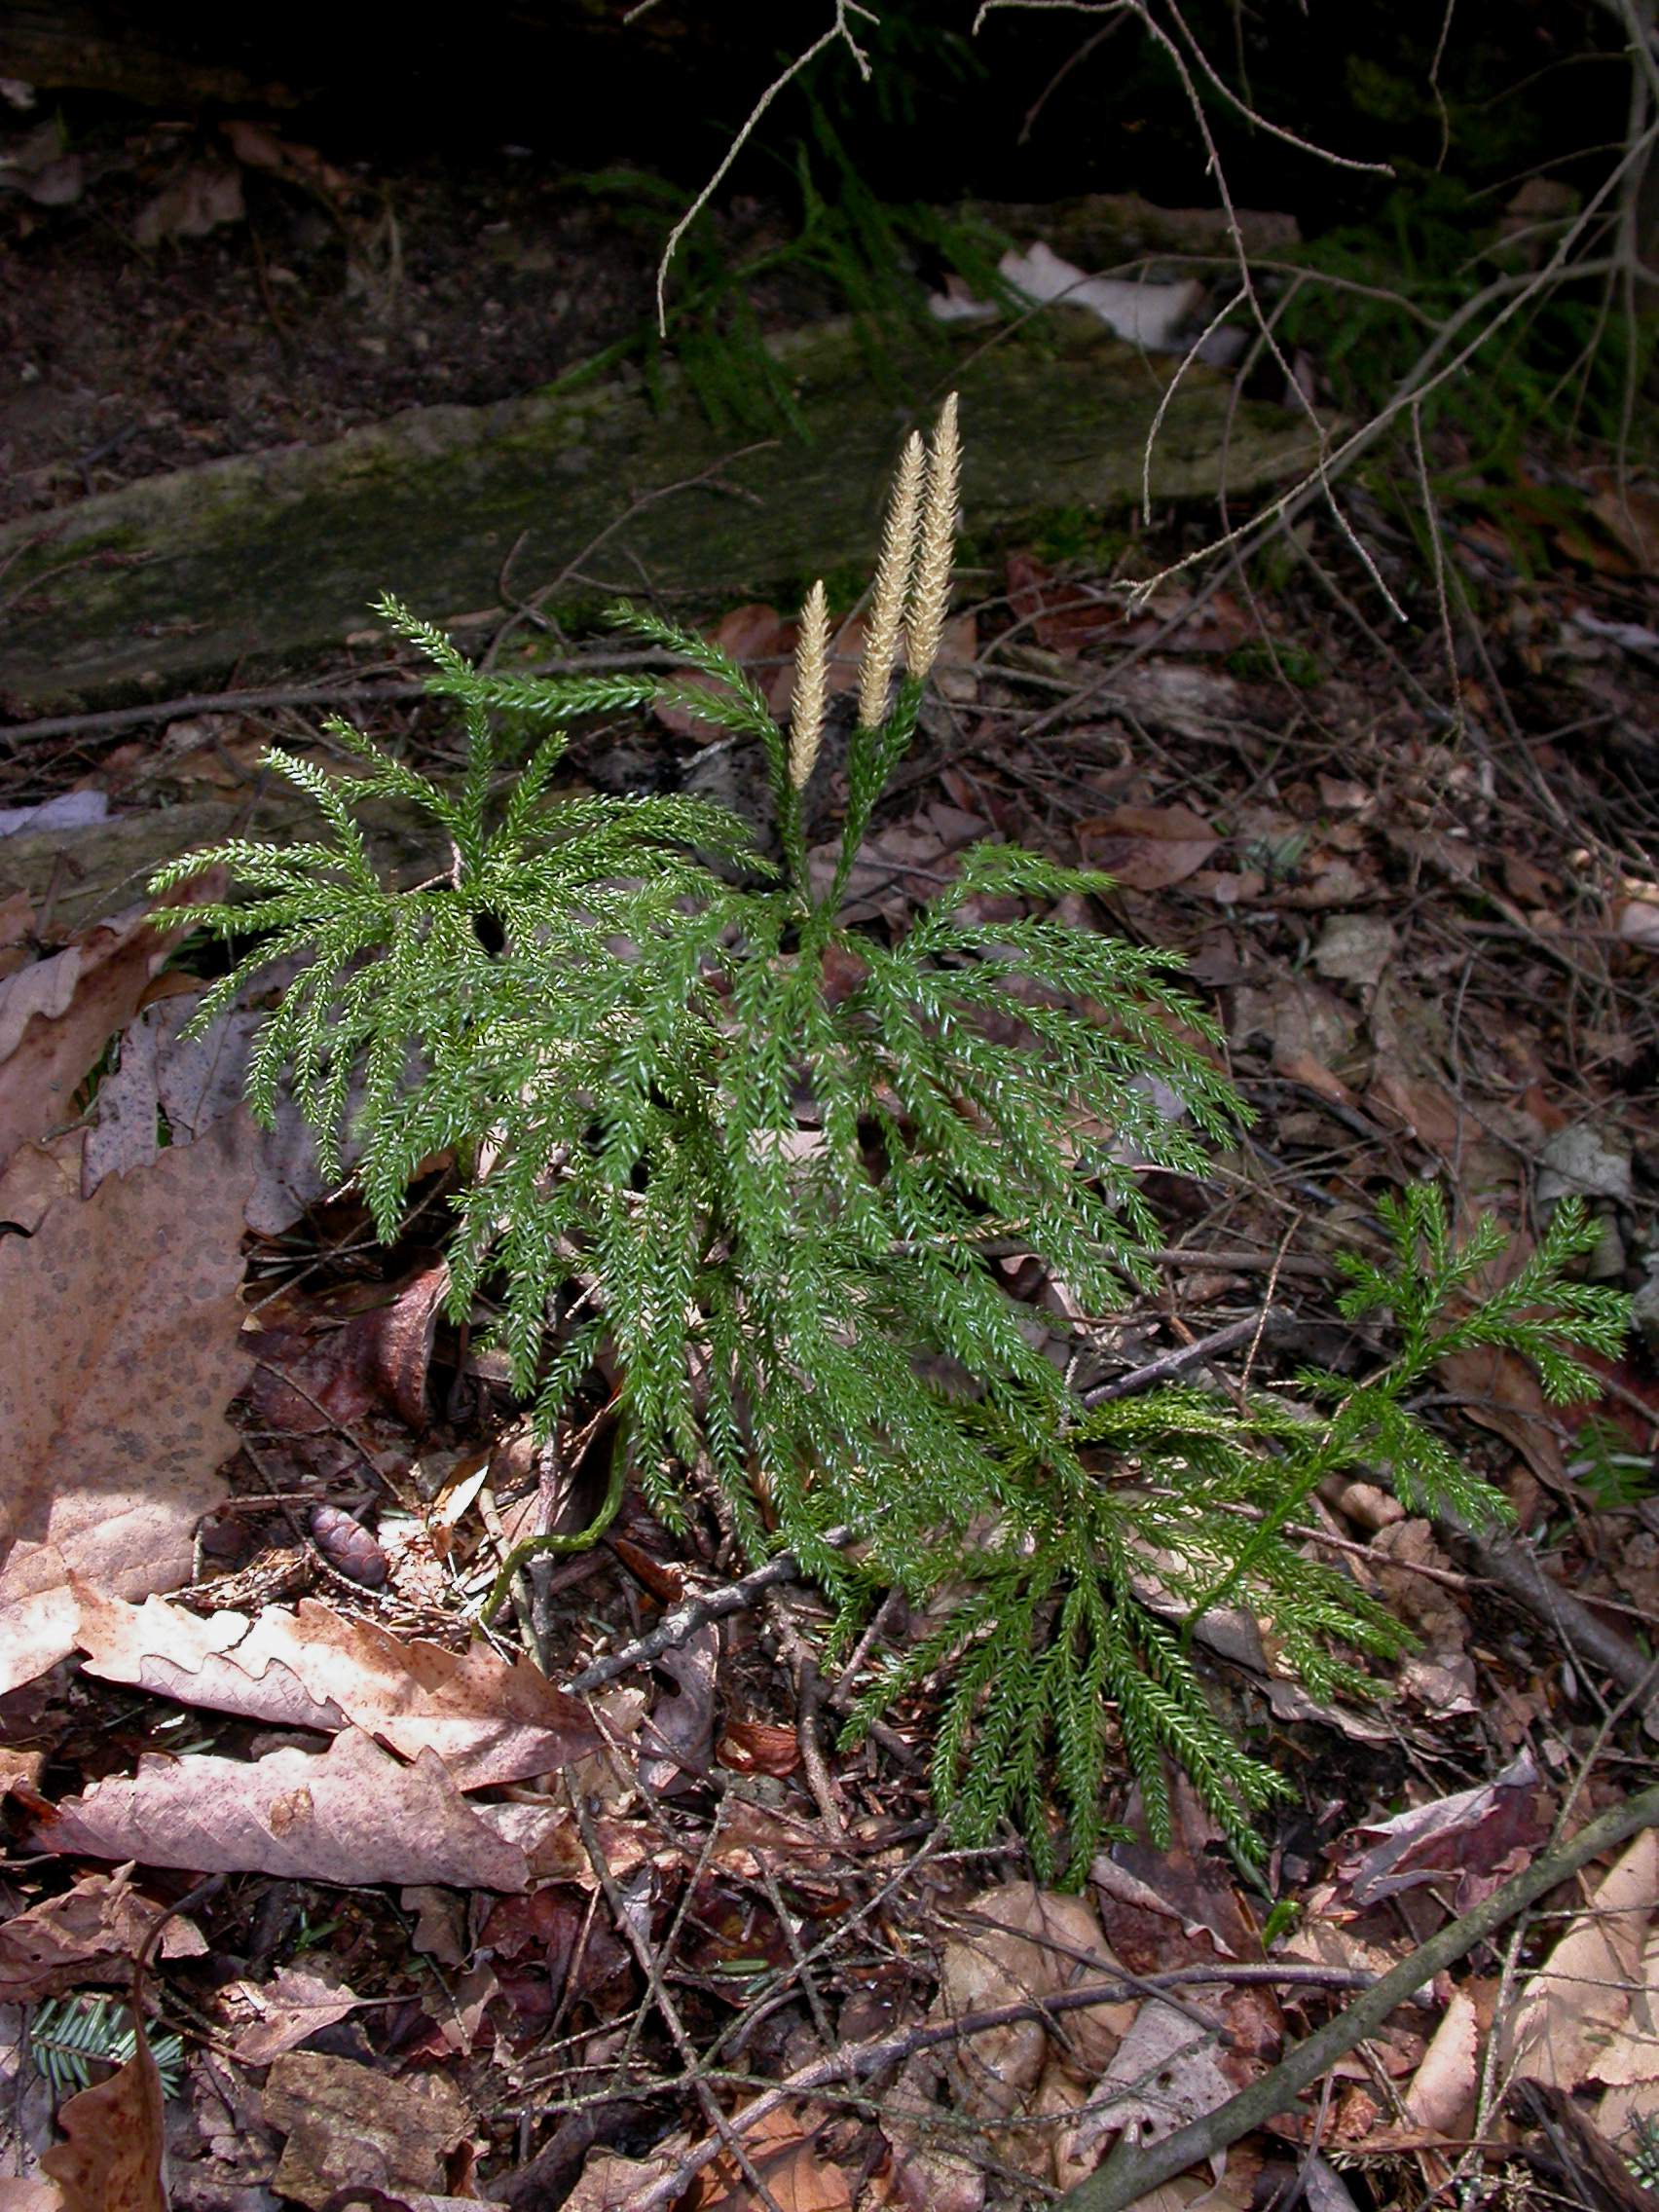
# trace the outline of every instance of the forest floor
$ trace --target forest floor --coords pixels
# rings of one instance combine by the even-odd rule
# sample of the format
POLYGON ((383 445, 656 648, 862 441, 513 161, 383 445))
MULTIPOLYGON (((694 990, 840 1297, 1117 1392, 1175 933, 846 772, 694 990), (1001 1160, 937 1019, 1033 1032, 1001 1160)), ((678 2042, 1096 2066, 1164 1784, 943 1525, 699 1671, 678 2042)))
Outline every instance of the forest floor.
MULTIPOLYGON (((484 1642, 468 1619, 522 1534, 589 1518, 583 1479, 555 1490, 493 1354, 440 1315, 446 1160, 431 1162, 395 1245, 380 1246, 354 1195, 323 1192, 292 1127, 259 1139, 234 1109, 256 1005, 194 1047, 178 1035, 202 980, 152 915, 54 927, 55 893, 0 897, 0 1255, 9 1335, 0 1439, 15 1494, 1 1574, 0 2157, 34 2178, 59 2107, 114 2048, 110 2004, 164 1909, 192 1894, 149 1977, 173 2204, 220 2212, 493 2197, 524 2212, 557 2205, 961 2208, 1047 2201, 1084 2177, 1131 2117, 1153 2134, 1207 2111, 1562 1835, 1655 1779, 1650 1664, 1659 1619, 1659 597, 1640 500, 1614 507, 1590 462, 1558 453, 1535 463, 1579 520, 1544 535, 1522 497, 1449 531, 1457 683, 1414 544, 1373 497, 1348 497, 1371 559, 1421 618, 1393 636, 1342 535, 1316 519, 1272 576, 1162 593, 1131 623, 1109 586, 1185 549, 1188 518, 1103 536, 1074 517, 968 578, 954 654, 850 886, 855 918, 894 933, 970 840, 990 833, 1107 869, 1118 887, 1075 917, 1181 955, 1256 1121, 1198 1177, 1149 1173, 1159 1288, 1094 1316, 1018 1253, 997 1263, 1035 1321, 1125 1378, 1171 1353, 1229 1391, 1372 1356, 1337 1309, 1337 1253, 1374 1241, 1376 1198, 1424 1175, 1526 1238, 1564 1193, 1584 1194, 1604 1228, 1591 1273, 1636 1293, 1642 1321, 1596 1405, 1558 1409, 1507 1353, 1448 1373, 1424 1411, 1513 1504, 1522 1542, 1471 1541, 1356 1482, 1312 1500, 1301 1539, 1383 1598, 1419 1640, 1368 1706, 1321 1706, 1277 1668, 1271 1623, 1229 1614, 1201 1655, 1216 1708, 1296 1788, 1266 1825, 1266 1877, 1247 1881, 1182 1787, 1176 1842, 1157 1849, 1115 1744, 1104 1784, 1118 1834, 1072 1898, 1034 1890, 1019 1837, 955 1850, 929 1794, 930 1698, 911 1698, 855 1748, 837 1730, 866 1671, 925 1627, 897 1597, 833 1679, 817 1673, 811 1590, 749 1580, 712 1514, 676 1536, 630 1492, 605 1539, 526 1586, 484 1642)), ((1650 1829, 1405 2002, 1290 2111, 1149 2203, 1408 2212, 1455 2194, 1630 2207, 1659 2171, 1659 1848, 1650 1829)), ((327 229, 266 239, 199 399, 164 395, 203 296, 144 275, 157 360, 74 413, 11 414, 13 501, 350 420, 340 380, 284 413, 258 358, 293 341, 305 254, 340 251, 327 229)), ((145 821, 203 793, 243 794, 257 834, 268 741, 335 759, 313 712, 281 706, 15 743, 0 768, 0 829, 77 790, 145 821)), ((580 730, 571 774, 608 790, 695 784, 708 734, 633 715, 580 730)), ((515 274, 545 305, 502 315, 498 356, 463 292, 444 309, 520 384, 564 359, 557 266, 515 274)), ((429 396, 429 310, 346 354, 367 413, 429 396)), ((454 763, 442 713, 388 699, 365 722, 422 767, 454 763)), ((729 611, 721 634, 769 680, 792 645, 784 614, 729 611)), ((55 343, 93 347, 103 309, 62 317, 55 343)), ((478 235, 512 239, 506 185, 478 235)), ((492 396, 484 367, 442 396, 492 396)))

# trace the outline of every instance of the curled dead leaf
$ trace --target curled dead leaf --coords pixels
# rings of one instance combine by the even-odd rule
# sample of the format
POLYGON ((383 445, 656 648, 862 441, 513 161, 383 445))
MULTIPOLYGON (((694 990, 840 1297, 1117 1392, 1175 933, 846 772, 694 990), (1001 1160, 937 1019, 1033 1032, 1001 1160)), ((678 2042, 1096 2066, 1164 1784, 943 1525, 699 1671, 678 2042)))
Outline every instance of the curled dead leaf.
POLYGON ((136 2012, 133 2055, 106 2081, 87 2088, 58 2108, 57 2120, 65 2140, 41 2155, 40 2170, 58 2185, 65 2212, 167 2212, 162 2166, 165 2126, 164 2097, 159 2074, 136 2012))
POLYGON ((314 1600, 303 1600, 295 1611, 270 1604, 254 1622, 230 1611, 203 1617, 158 1599, 132 1607, 80 1586, 76 1639, 89 1674, 194 1705, 285 1726, 336 1731, 350 1723, 410 1758, 434 1751, 462 1790, 489 1788, 548 1772, 599 1750, 604 1740, 579 1702, 560 1693, 527 1658, 508 1663, 481 1640, 460 1654, 435 1643, 398 1639, 369 1620, 347 1618, 314 1600))

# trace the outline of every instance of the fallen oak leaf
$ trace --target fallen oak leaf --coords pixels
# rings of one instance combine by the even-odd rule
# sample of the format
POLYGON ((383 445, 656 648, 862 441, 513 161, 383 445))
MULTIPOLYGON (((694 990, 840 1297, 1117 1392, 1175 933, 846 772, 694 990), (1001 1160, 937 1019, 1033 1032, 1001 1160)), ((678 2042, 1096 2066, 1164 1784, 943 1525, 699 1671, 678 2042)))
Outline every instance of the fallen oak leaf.
POLYGON ((134 1600, 189 1581, 195 1525, 226 1497, 217 1470, 239 1440, 222 1413, 248 1371, 238 1291, 241 1277, 241 1204, 251 1178, 253 1124, 240 1112, 195 1144, 163 1154, 153 1167, 105 1181, 92 1200, 54 1203, 34 1235, 0 1238, 0 1308, 10 1316, 8 1359, 0 1378, 0 1462, 18 1471, 0 1516, 0 1691, 31 1678, 74 1647, 70 1574, 134 1600))
POLYGON ((202 1617, 156 1598, 136 1608, 81 1587, 76 1638, 88 1674, 189 1704, 282 1725, 333 1732, 355 1725, 411 1760, 426 1750, 439 1755, 460 1789, 477 1789, 528 1779, 602 1750, 604 1739, 579 1702, 557 1690, 527 1657, 509 1664, 480 1639, 460 1655, 430 1641, 400 1640, 371 1621, 346 1618, 314 1600, 302 1600, 296 1611, 268 1605, 251 1625, 239 1613, 202 1617))
POLYGON ((250 1763, 208 1754, 142 1755, 134 1777, 108 1776, 35 1820, 36 1849, 209 1872, 254 1871, 350 1886, 389 1882, 514 1892, 525 1889, 531 1872, 524 1848, 499 1832, 487 1816, 534 1811, 525 1807, 470 1807, 441 1761, 429 1751, 405 1767, 358 1729, 348 1728, 319 1755, 285 1747, 250 1763))

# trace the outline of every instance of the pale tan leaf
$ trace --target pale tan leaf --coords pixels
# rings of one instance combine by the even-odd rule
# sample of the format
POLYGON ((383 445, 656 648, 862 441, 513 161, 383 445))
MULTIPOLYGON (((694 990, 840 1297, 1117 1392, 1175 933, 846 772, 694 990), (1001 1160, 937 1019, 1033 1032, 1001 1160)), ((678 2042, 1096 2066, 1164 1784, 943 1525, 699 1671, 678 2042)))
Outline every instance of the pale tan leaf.
POLYGON ((112 1776, 59 1804, 36 1825, 37 1842, 55 1851, 202 1871, 257 1871, 349 1885, 393 1881, 518 1892, 526 1886, 530 1870, 523 1848, 499 1834, 484 1814, 535 1812, 536 1807, 469 1808, 440 1760, 427 1751, 407 1767, 356 1729, 346 1729, 321 1756, 286 1747, 251 1763, 203 1754, 141 1757, 135 1777, 112 1776))
POLYGON ((134 2055, 106 2081, 78 2093, 59 2108, 56 2120, 66 2140, 42 2154, 40 2170, 59 2186, 65 2212, 168 2212, 162 2175, 165 2118, 163 2092, 159 2075, 140 2023, 136 2022, 134 2055))
POLYGON ((1650 1933, 1643 1954, 1640 1986, 1633 1996, 1628 2016, 1591 2067, 1590 2078, 1608 2086, 1659 2082, 1659 1933, 1650 1933))
MULTIPOLYGON (((54 1204, 34 1236, 0 1238, 0 1309, 8 1314, 8 1356, 0 1375, 0 1462, 15 1473, 0 1506, 0 1612, 63 1589, 71 1573, 129 1599, 175 1587, 190 1579, 195 1524, 227 1494, 215 1471, 238 1442, 222 1412, 248 1371, 239 1300, 242 1203, 251 1176, 252 1124, 240 1113, 194 1145, 164 1153, 152 1168, 106 1180, 92 1199, 54 1204)), ((72 1648, 72 1636, 58 1648, 13 1653, 4 1687, 29 1677, 12 1671, 26 1659, 35 1673, 72 1648)))
MULTIPOLYGON (((1230 2100, 1239 2086, 1220 2069, 1216 2034, 1184 2012, 1154 1997, 1145 2000, 1099 2083, 1085 2123, 1078 2130, 1074 2155, 1081 2157, 1104 2136, 1136 2125, 1141 2143, 1160 2140, 1230 2100)), ((1211 2157, 1212 2174, 1219 2185, 1227 2158, 1225 2149, 1211 2157)))
POLYGON ((1409 2126, 1449 2135, 1464 2107, 1472 2101, 1476 2090, 1477 2022, 1474 2003, 1463 1991, 1454 1991, 1440 2024, 1415 2075, 1406 2096, 1404 2118, 1409 2126))
POLYGON ((262 2097, 266 2123, 288 2138, 272 2183, 275 2192, 316 2212, 337 2190, 366 2187, 389 2193, 442 2193, 445 2156, 466 2134, 471 2118, 458 2088, 442 2074, 424 2073, 395 2080, 370 2067, 323 2054, 289 2051, 274 2063, 262 2097))
POLYGON ((560 1693, 527 1658, 509 1664, 480 1640, 460 1655, 432 1642, 400 1640, 369 1621, 348 1619, 316 1601, 303 1600, 296 1611, 269 1605, 252 1625, 237 1614, 201 1617, 153 1598, 140 1609, 83 1591, 77 1637, 88 1673, 192 1704, 283 1725, 334 1731, 350 1723, 381 1739, 405 1757, 434 1751, 463 1790, 493 1787, 549 1772, 600 1749, 603 1740, 579 1703, 560 1693))
POLYGON ((1512 2015, 1503 2025, 1500 2049, 1507 2072, 1570 2091, 1595 2071, 1628 2014, 1632 1998, 1641 1986, 1643 1944, 1659 1896, 1659 1834, 1650 1828, 1641 1833, 1601 1882, 1590 1909, 1576 1916, 1543 1967, 1525 1986, 1512 2015))
MULTIPOLYGON (((1017 2001, 1050 1997, 1085 1982, 1110 1978, 1116 1970, 1094 1910, 1085 1899, 1044 1891, 1029 1883, 1014 1883, 984 1892, 950 1915, 951 1935, 941 1961, 939 1994, 931 2017, 940 2021, 1017 2001)), ((981 2120, 1000 2120, 1021 2110, 1040 2081, 1048 2049, 1048 2031, 1039 2019, 982 2032, 964 2041, 949 2056, 948 2066, 958 2108, 981 2120)), ((1091 2078, 1108 2065, 1133 2009, 1103 2005, 1066 2015, 1067 2046, 1091 2078)))

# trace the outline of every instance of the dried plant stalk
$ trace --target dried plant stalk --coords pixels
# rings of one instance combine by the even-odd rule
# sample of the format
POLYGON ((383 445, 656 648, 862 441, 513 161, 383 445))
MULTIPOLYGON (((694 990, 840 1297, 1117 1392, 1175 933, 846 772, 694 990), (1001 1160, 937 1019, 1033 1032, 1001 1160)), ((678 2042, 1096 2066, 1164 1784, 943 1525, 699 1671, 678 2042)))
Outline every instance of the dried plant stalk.
POLYGON ((960 460, 956 393, 949 394, 941 408, 928 459, 927 487, 922 509, 911 608, 905 624, 908 674, 919 681, 927 675, 939 651, 948 603, 955 545, 960 460))
POLYGON ((829 612, 824 583, 820 579, 813 584, 802 608, 795 654, 790 717, 791 726, 789 764, 791 782, 796 791, 803 789, 810 776, 818 755, 823 726, 830 636, 829 612))
POLYGON ((857 721, 862 728, 873 729, 883 720, 912 566, 925 462, 921 434, 913 432, 904 446, 893 484, 877 569, 860 679, 857 721))

